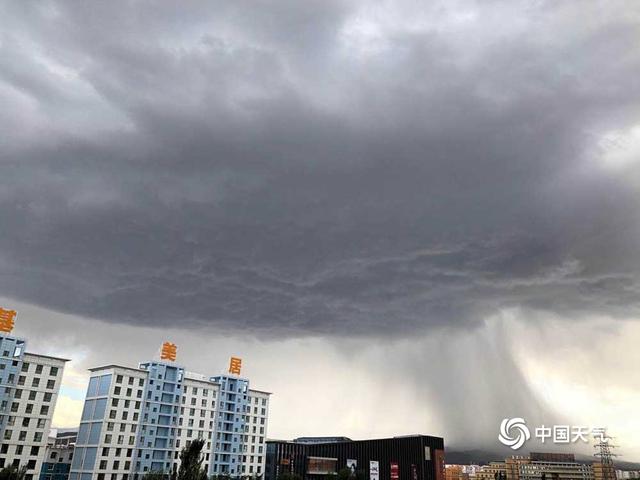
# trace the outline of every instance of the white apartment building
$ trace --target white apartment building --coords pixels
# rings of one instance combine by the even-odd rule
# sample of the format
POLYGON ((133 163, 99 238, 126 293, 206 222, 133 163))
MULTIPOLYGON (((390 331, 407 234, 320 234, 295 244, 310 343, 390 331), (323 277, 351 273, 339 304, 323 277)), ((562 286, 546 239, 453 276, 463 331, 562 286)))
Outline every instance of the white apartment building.
POLYGON ((25 352, 26 341, 2 333, 0 337, 0 468, 13 465, 17 467, 27 467, 27 480, 38 478, 45 456, 45 452, 53 414, 57 401, 66 360, 59 358, 25 352))
POLYGON ((243 476, 255 476, 263 475, 265 470, 266 448, 266 441, 268 417, 270 393, 256 390, 251 390, 248 399, 245 428, 244 433, 243 456, 243 461, 240 473, 243 476))
POLYGON ((152 471, 170 473, 179 469, 179 452, 197 438, 205 440, 203 465, 211 475, 225 473, 233 477, 263 475, 265 467, 269 393, 248 389, 248 380, 228 375, 213 377, 190 373, 169 361, 153 361, 140 364, 138 368, 110 365, 90 369, 91 375, 69 480, 132 480, 152 471))

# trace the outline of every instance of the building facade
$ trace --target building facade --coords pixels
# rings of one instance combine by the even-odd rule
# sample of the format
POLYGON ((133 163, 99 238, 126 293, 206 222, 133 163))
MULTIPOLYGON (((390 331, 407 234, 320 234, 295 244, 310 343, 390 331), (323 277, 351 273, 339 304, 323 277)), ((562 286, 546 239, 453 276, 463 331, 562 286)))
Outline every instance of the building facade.
POLYGON ((210 475, 224 474, 233 477, 264 474, 269 393, 250 389, 249 380, 235 375, 221 375, 212 377, 191 373, 171 361, 153 361, 140 364, 138 368, 110 365, 92 369, 69 480, 125 480, 138 478, 148 472, 176 472, 180 465, 179 452, 197 438, 205 441, 203 466, 210 475))
POLYGON ((39 475, 40 480, 68 480, 73 456, 75 443, 77 436, 77 430, 68 430, 66 431, 58 431, 54 437, 50 437, 45 452, 45 458, 39 475))
POLYGON ((541 453, 533 452, 527 456, 513 456, 502 462, 491 462, 476 473, 476 480, 493 480, 501 478, 509 480, 594 480, 594 471, 591 465, 576 462, 574 454, 558 453, 541 453))
POLYGON ((328 475, 332 475, 345 468, 350 468, 355 471, 359 471, 372 480, 445 480, 444 455, 444 443, 443 438, 417 435, 413 436, 357 441, 337 441, 306 438, 304 442, 267 441, 267 461, 266 480, 277 480, 279 475, 289 473, 298 475, 305 480, 322 480, 328 475))
POLYGON ((58 396, 66 360, 64 359, 26 352, 26 341, 3 333, 0 337, 0 468, 10 466, 27 467, 27 480, 38 478, 45 456, 45 451, 53 414, 58 396))

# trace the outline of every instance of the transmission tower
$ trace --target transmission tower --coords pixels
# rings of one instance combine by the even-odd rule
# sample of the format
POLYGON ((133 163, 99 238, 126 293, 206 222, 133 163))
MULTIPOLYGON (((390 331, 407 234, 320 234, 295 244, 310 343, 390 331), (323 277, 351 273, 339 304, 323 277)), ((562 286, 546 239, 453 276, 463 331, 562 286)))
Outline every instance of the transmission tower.
POLYGON ((596 476, 596 480, 617 480, 616 479, 615 469, 613 459, 618 456, 611 451, 617 447, 611 443, 612 437, 607 436, 606 431, 604 431, 594 435, 594 447, 596 450, 595 457, 599 459, 602 470, 602 478, 600 479, 596 476))

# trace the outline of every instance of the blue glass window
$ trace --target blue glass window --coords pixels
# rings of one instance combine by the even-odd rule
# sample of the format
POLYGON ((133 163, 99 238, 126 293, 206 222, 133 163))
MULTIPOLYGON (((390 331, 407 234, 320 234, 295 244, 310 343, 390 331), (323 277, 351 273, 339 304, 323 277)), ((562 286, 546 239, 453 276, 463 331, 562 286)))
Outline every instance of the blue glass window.
POLYGON ((75 447, 72 465, 73 470, 74 469, 80 469, 84 451, 86 449, 79 447, 75 447))
POLYGON ((99 377, 91 377, 90 379, 88 388, 87 393, 87 397, 93 397, 97 395, 97 391, 99 382, 99 377))
POLYGON ((89 447, 84 450, 85 452, 83 466, 83 470, 93 470, 97 454, 97 447, 89 447))
POLYGON ((87 443, 91 445, 95 445, 99 444, 99 441, 102 424, 101 422, 98 422, 91 424, 91 428, 87 443))
POLYGON ((95 403, 95 400, 86 400, 82 414, 81 420, 83 421, 87 421, 92 419, 93 412, 95 403))
POLYGON ((98 390, 98 396, 107 396, 109 392, 109 389, 112 375, 106 375, 101 377, 100 378, 100 382, 98 390))
POLYGON ((86 444, 87 442, 89 428, 89 424, 85 423, 82 423, 79 428, 77 439, 77 444, 82 445, 86 444))
POLYGON ((101 398, 103 399, 99 399, 95 400, 95 408, 92 419, 96 420, 100 420, 104 419, 107 402, 107 398, 101 398))

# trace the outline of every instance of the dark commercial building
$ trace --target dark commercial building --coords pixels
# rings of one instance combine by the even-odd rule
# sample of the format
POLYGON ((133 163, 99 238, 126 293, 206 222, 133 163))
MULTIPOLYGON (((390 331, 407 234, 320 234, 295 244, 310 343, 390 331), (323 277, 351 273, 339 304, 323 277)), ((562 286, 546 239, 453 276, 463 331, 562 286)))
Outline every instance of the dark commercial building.
POLYGON ((280 475, 288 473, 299 475, 303 480, 323 480, 345 468, 349 468, 355 472, 361 472, 368 480, 444 480, 444 443, 442 438, 420 435, 370 440, 353 441, 343 437, 313 438, 308 437, 290 441, 267 440, 266 480, 276 480, 280 475))

